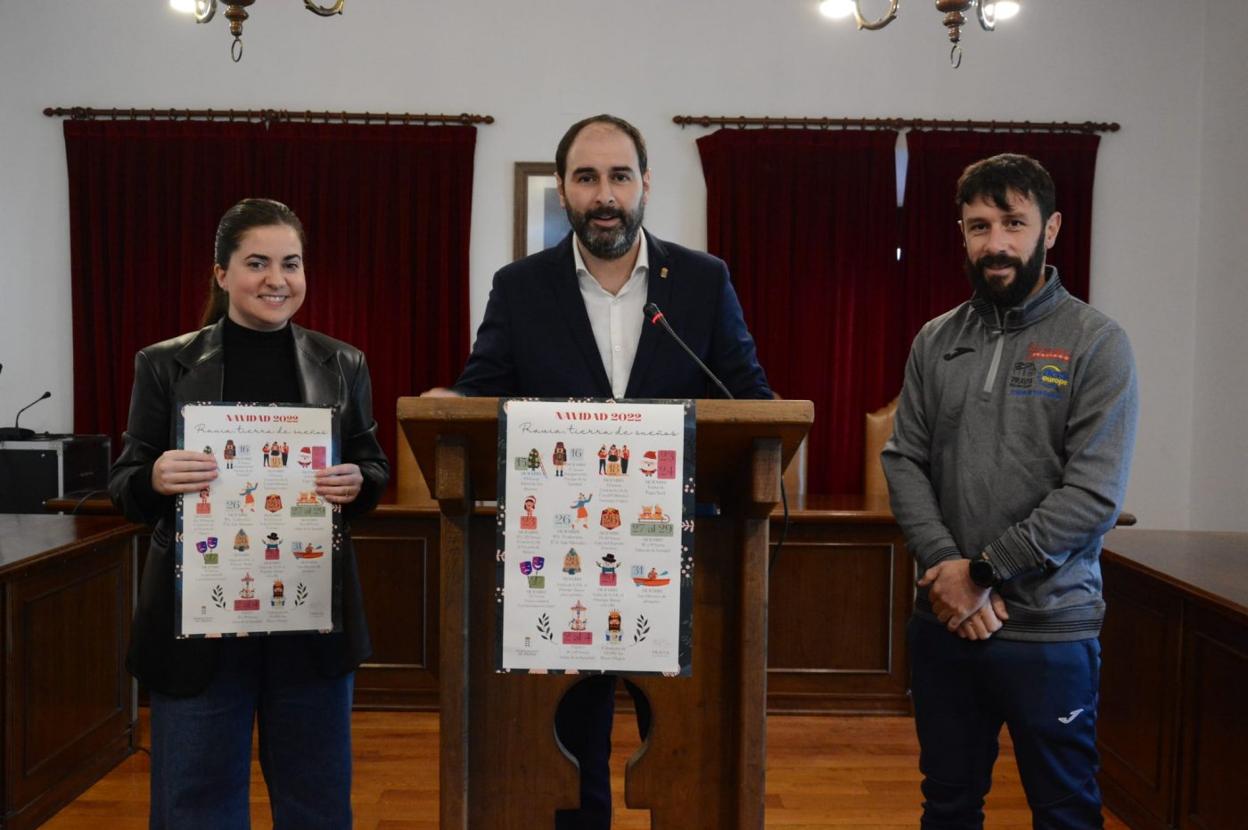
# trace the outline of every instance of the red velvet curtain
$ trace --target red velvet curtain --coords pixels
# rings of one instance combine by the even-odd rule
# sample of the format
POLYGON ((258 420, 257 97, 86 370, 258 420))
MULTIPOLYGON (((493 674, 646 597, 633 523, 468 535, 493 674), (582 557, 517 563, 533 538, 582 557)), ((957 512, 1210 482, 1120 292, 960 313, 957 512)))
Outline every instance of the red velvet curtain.
POLYGON ((885 404, 896 392, 891 377, 904 362, 905 348, 892 336, 898 287, 895 158, 896 133, 884 131, 721 130, 698 140, 707 187, 708 250, 727 262, 772 388, 782 397, 813 400, 818 415, 809 440, 808 491, 816 493, 862 492, 864 413, 885 404))
POLYGON ((267 196, 289 204, 303 221, 309 240, 306 262, 310 292, 295 322, 355 344, 367 354, 374 384, 374 406, 383 445, 392 456, 395 449, 395 399, 454 379, 463 363, 469 342, 468 253, 475 131, 472 127, 235 124, 199 122, 65 122, 69 174, 76 431, 111 434, 117 451, 126 421, 135 352, 146 345, 197 327, 210 277, 215 225, 226 209, 244 196, 267 196))
POLYGON ((267 193, 293 207, 309 236, 307 263, 309 297, 296 322, 353 344, 366 353, 372 378, 375 415, 383 448, 394 460, 396 447, 396 399, 438 385, 451 385, 464 365, 471 338, 469 315, 469 245, 475 128, 470 126, 437 127, 285 124, 273 126, 260 144, 258 168, 264 172, 267 193))
MULTIPOLYGON (((1074 134, 912 131, 907 134, 908 162, 903 213, 901 316, 897 336, 908 345, 924 322, 962 303, 972 292, 962 272, 964 254, 958 220, 961 214, 955 203, 956 183, 965 166, 994 154, 1009 152, 1029 155, 1042 163, 1054 179, 1058 209, 1064 217, 1056 245, 1048 254, 1048 263, 1057 266, 1064 286, 1081 300, 1088 298, 1093 184, 1099 136, 1074 134)), ((900 370, 893 380, 894 393, 901 388, 900 370)))
POLYGON ((74 375, 74 430, 80 433, 103 433, 112 436, 114 455, 121 450, 120 435, 127 421, 135 353, 144 346, 198 327, 211 273, 215 224, 228 207, 252 192, 255 173, 253 146, 264 130, 259 125, 241 123, 102 122, 68 120, 64 124, 68 163, 74 375))

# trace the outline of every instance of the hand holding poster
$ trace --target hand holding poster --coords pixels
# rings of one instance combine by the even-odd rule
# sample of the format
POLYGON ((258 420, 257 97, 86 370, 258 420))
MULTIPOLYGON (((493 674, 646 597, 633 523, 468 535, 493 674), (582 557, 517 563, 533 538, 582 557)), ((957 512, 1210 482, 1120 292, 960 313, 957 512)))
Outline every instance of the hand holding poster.
POLYGON ((197 495, 179 496, 177 514, 177 637, 265 634, 339 630, 341 624, 333 591, 333 563, 341 542, 341 513, 316 493, 316 472, 336 463, 339 451, 333 409, 308 406, 260 406, 241 404, 189 404, 182 407, 178 447, 210 454, 217 460, 218 477, 197 495))
POLYGON ((498 669, 537 672, 689 673, 692 653, 692 569, 695 419, 693 402, 609 402, 500 400, 500 453, 498 546, 499 628, 498 669))

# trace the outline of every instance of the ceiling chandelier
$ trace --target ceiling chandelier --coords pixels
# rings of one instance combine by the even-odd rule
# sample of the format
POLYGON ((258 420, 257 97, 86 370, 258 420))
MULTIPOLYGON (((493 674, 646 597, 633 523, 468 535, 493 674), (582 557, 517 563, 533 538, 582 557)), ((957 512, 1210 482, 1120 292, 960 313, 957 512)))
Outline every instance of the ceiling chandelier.
MULTIPOLYGON (((220 0, 227 7, 224 15, 229 22, 229 29, 234 38, 231 48, 231 56, 235 62, 240 62, 244 48, 241 40, 243 23, 249 16, 246 7, 252 5, 256 0, 220 0)), ((194 14, 197 23, 207 23, 215 17, 219 0, 169 0, 171 7, 176 11, 194 14)), ((310 11, 323 17, 341 14, 346 0, 334 0, 331 6, 322 6, 312 0, 304 0, 305 7, 310 11)))
MULTIPOLYGON (((962 52, 960 41, 962 28, 967 22, 966 12, 973 8, 981 27, 986 31, 993 31, 998 21, 1008 19, 1017 15, 1021 8, 1021 0, 935 0, 936 10, 944 14, 943 24, 948 30, 948 36, 951 42, 950 61, 954 68, 960 67, 962 52)), ((871 20, 862 13, 862 0, 822 0, 819 7, 822 14, 831 18, 842 18, 854 15, 859 29, 880 30, 897 18, 900 0, 889 0, 889 7, 880 18, 871 20)))

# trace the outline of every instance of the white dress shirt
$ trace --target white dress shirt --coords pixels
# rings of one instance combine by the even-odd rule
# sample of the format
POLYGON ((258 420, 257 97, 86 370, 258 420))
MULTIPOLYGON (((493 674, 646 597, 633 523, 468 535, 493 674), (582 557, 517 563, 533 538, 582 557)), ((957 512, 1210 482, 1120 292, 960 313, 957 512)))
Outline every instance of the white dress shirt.
POLYGON ((614 399, 622 399, 625 395, 644 323, 644 311, 648 290, 648 246, 644 231, 640 236, 640 245, 634 269, 628 280, 614 296, 605 290, 586 268, 577 239, 573 239, 574 258, 580 290, 604 368, 610 381, 614 399))

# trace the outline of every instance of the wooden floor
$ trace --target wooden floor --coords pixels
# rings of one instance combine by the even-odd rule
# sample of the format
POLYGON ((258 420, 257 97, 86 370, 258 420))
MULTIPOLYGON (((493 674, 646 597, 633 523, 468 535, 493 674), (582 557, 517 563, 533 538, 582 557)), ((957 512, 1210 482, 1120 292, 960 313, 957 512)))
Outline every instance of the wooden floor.
MULTIPOLYGON (((784 717, 769 718, 766 802, 766 827, 791 830, 917 828, 919 816, 918 750, 911 719, 896 717, 784 717)), ((353 798, 357 828, 365 830, 437 830, 437 715, 422 713, 361 712, 354 715, 354 768, 353 798)), ((142 830, 147 826, 149 756, 137 752, 45 825, 50 830, 142 830)), ((988 799, 986 827, 992 830, 1025 830, 1032 826, 1008 738, 1004 733, 993 790, 988 799)), ((626 716, 616 718, 614 762, 617 807, 622 806, 623 763, 639 747, 634 720, 626 716)), ((253 763, 252 810, 254 828, 272 828, 259 766, 253 763)), ((650 827, 648 813, 617 808, 614 830, 640 830, 650 827)), ((1121 830, 1128 826, 1106 813, 1107 830, 1121 830)), ((146 709, 140 724, 140 742, 146 746, 146 709)))

